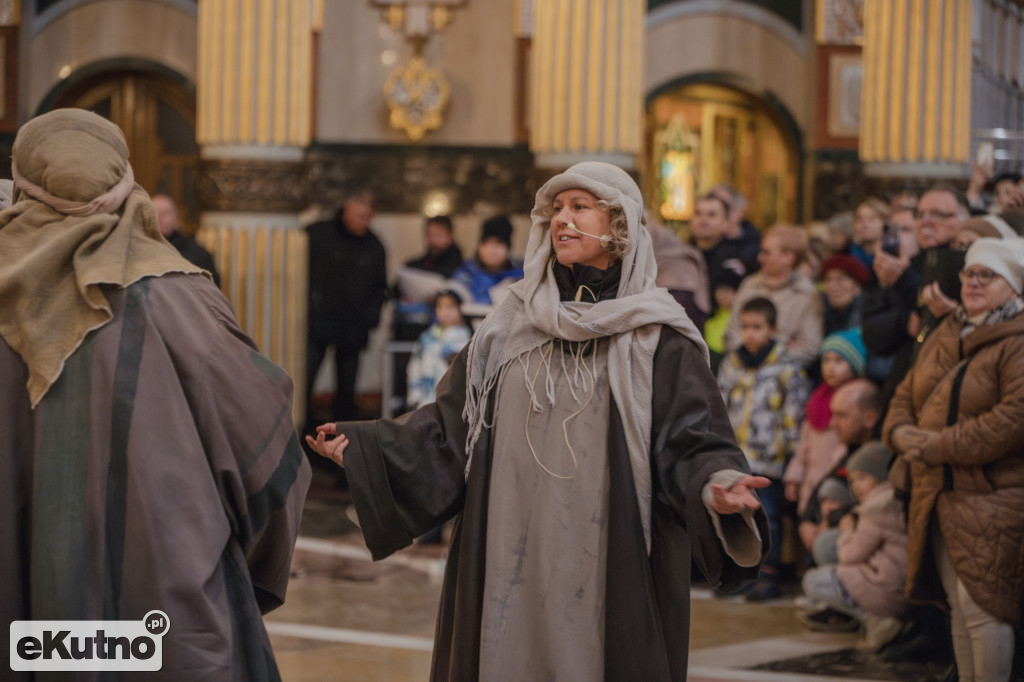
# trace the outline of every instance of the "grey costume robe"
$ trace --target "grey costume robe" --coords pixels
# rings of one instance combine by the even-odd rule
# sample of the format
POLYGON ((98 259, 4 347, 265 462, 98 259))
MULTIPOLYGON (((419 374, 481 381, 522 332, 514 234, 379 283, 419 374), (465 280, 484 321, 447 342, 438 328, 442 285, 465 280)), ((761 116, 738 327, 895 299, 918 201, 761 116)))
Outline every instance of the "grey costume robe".
MULTIPOLYGON (((712 472, 723 470, 749 471, 744 455, 738 448, 716 383, 699 349, 677 332, 664 326, 654 360, 652 443, 652 550, 647 555, 623 428, 613 403, 608 424, 608 464, 611 481, 605 595, 605 680, 685 680, 687 667, 691 556, 715 588, 732 592, 757 577, 758 567, 740 568, 724 552, 700 493, 712 472)), ((338 424, 352 442, 345 453, 345 464, 363 534, 374 557, 380 559, 409 544, 413 538, 450 518, 456 518, 438 617, 432 671, 433 680, 471 680, 478 679, 489 486, 491 482, 490 432, 478 440, 468 481, 464 476, 466 425, 461 416, 466 394, 466 352, 462 352, 438 386, 437 402, 392 420, 338 424)), ((762 509, 755 516, 764 555, 768 542, 767 521, 762 509)), ((726 536, 733 524, 746 525, 739 514, 721 517, 726 536)))
MULTIPOLYGON (((170 275, 142 280, 124 289, 104 288, 115 317, 106 325, 88 334, 35 410, 30 410, 25 364, 0 337, 0 613, 5 624, 15 620, 140 620, 151 609, 167 612, 171 626, 164 638, 162 673, 105 674, 104 679, 260 681, 280 679, 261 616, 284 602, 293 547, 311 471, 296 438, 291 411, 292 383, 286 372, 261 356, 237 324, 227 301, 210 281, 199 275, 170 275)), ((4 662, 2 679, 70 679, 67 673, 14 673, 4 662)), ((100 679, 100 673, 81 673, 73 679, 100 679)))

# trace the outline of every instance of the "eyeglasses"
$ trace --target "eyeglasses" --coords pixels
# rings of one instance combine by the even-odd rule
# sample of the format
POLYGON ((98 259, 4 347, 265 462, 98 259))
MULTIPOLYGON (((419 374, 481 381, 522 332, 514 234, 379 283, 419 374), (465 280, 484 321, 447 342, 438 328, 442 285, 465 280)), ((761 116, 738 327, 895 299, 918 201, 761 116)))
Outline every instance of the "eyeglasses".
POLYGON ((977 269, 964 269, 959 274, 961 281, 966 284, 975 278, 982 287, 988 286, 998 274, 988 269, 977 269))
POLYGON ((919 220, 926 217, 932 220, 938 221, 943 220, 948 220, 954 218, 957 214, 954 212, 948 212, 936 210, 920 211, 915 209, 914 213, 914 217, 919 220))

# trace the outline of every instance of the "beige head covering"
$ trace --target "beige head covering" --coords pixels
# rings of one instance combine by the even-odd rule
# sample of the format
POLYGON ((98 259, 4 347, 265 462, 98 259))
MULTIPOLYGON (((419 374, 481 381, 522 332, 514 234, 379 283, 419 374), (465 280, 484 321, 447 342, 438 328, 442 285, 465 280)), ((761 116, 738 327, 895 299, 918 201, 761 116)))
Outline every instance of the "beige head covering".
POLYGON ((175 272, 201 273, 201 269, 189 264, 159 235, 154 208, 145 192, 134 184, 125 140, 119 128, 98 115, 79 109, 59 109, 31 120, 20 129, 13 145, 12 164, 15 181, 15 204, 0 215, 0 334, 25 362, 29 371, 28 388, 32 406, 36 406, 62 371, 65 362, 89 332, 106 324, 113 316, 100 285, 127 286, 144 278, 175 272))
MULTIPOLYGON (((643 202, 638 186, 626 172, 610 164, 585 161, 552 178, 537 192, 524 268, 525 278, 510 288, 510 293, 486 319, 471 341, 467 367, 468 380, 465 418, 469 426, 468 453, 479 437, 501 372, 521 356, 555 338, 576 342, 609 337, 608 367, 610 388, 624 427, 645 538, 650 551, 651 483, 650 444, 653 359, 663 324, 672 327, 694 342, 707 359, 708 351, 699 331, 667 290, 655 288, 656 266, 651 237, 642 223, 643 202), (622 209, 627 219, 630 246, 622 260, 622 271, 617 298, 596 303, 561 302, 553 273, 549 215, 555 196, 562 190, 584 188, 609 204, 622 209)), ((555 399, 549 392, 546 396, 531 395, 533 410, 541 411, 555 399)), ((500 405, 496 405, 494 413, 500 415, 500 405)))

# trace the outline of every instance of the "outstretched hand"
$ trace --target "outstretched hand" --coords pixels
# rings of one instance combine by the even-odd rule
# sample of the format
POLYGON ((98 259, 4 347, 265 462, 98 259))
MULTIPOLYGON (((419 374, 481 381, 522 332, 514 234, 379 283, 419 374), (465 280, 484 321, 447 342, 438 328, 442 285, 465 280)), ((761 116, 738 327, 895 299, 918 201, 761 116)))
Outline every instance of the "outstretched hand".
POLYGON ((321 455, 330 459, 340 466, 344 468, 343 454, 349 443, 349 439, 343 434, 338 434, 336 424, 331 422, 316 427, 317 435, 315 439, 311 436, 305 435, 308 446, 321 455), (328 435, 337 437, 327 440, 328 435))
POLYGON ((718 514, 732 514, 741 512, 747 509, 754 510, 759 509, 761 505, 753 491, 754 489, 767 487, 771 485, 771 481, 765 477, 748 475, 739 479, 728 488, 717 484, 712 484, 712 507, 718 514))

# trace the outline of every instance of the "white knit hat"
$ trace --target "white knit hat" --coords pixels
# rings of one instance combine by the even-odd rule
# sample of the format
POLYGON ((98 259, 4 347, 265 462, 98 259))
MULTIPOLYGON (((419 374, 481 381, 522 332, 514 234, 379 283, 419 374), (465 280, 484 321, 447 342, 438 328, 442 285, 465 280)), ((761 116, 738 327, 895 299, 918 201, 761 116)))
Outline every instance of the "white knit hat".
POLYGON ((1002 239, 988 238, 981 238, 972 243, 967 252, 965 260, 965 268, 975 265, 981 265, 1004 277, 1018 295, 1024 292, 1024 239, 1018 238, 1006 238, 1002 239))

